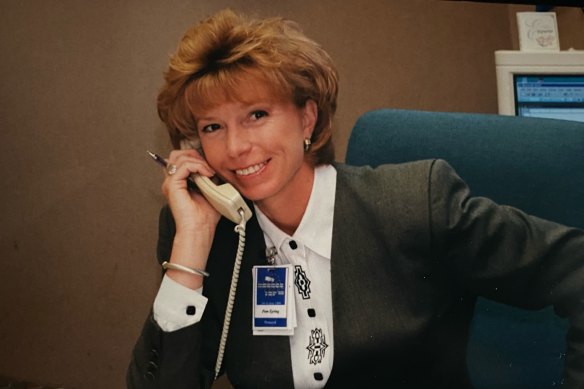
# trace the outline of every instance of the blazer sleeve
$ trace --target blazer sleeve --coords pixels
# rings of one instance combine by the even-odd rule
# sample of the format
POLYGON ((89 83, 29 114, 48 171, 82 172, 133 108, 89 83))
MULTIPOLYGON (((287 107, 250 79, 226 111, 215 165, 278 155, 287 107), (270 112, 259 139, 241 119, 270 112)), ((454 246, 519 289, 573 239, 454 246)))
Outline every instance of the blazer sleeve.
MULTIPOLYGON (((150 312, 139 338, 134 348, 131 361, 127 373, 127 388, 132 389, 164 389, 171 388, 181 389, 210 388, 213 380, 213 370, 205 367, 201 359, 202 335, 204 323, 200 322, 173 332, 164 332, 158 325, 150 312)), ((159 236, 157 250, 158 261, 162 262, 170 257, 175 230, 174 220, 168 206, 161 210, 159 222, 159 236)))
POLYGON ((564 226, 526 214, 515 208, 497 204, 485 198, 470 196, 469 189, 446 162, 438 160, 433 163, 429 180, 429 209, 432 247, 449 266, 465 288, 481 296, 507 304, 528 309, 538 309, 551 305, 559 316, 569 319, 564 375, 564 386, 570 388, 584 388, 584 231, 564 226))

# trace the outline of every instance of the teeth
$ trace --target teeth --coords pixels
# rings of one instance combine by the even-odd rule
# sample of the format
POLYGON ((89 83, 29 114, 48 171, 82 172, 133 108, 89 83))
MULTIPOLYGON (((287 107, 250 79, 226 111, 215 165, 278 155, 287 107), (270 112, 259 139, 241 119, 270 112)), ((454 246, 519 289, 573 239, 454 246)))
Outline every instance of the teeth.
POLYGON ((248 167, 243 169, 238 169, 234 172, 238 175, 244 176, 252 174, 260 170, 265 164, 266 163, 260 163, 248 167))

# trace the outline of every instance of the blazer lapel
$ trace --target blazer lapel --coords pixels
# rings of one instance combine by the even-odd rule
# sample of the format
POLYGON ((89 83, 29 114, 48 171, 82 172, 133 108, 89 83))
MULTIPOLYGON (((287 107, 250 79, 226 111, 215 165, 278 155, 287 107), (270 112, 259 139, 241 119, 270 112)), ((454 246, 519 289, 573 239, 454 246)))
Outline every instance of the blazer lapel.
POLYGON ((351 176, 345 173, 344 165, 335 165, 337 173, 331 256, 331 278, 334 334, 334 365, 328 382, 333 384, 341 384, 348 371, 354 370, 354 362, 351 357, 362 350, 353 349, 360 339, 363 316, 361 312, 365 304, 372 301, 370 293, 376 293, 365 286, 363 280, 367 279, 367 273, 376 271, 367 267, 363 260, 363 249, 368 246, 371 238, 370 223, 367 216, 362 214, 356 206, 356 201, 353 187, 349 181, 351 176))

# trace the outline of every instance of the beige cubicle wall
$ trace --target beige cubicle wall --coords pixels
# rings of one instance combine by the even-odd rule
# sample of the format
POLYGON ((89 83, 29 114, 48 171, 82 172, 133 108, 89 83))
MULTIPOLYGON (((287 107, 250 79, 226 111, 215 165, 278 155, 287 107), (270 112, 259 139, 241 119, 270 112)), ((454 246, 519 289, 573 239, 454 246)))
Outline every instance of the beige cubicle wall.
MULTIPOLYGON (((161 173, 145 154, 147 149, 166 154, 170 146, 156 114, 155 99, 165 65, 182 32, 193 22, 225 6, 260 15, 279 15, 299 21, 308 35, 322 43, 336 61, 341 75, 335 143, 340 161, 344 156, 350 129, 359 114, 379 107, 493 113, 497 110, 493 51, 515 48, 512 12, 507 5, 428 0, 308 1, 228 0, 54 1, 0 1, 0 148, 2 187, 0 203, 0 375, 68 388, 122 388, 130 353, 157 290, 160 272, 155 260, 158 210, 164 201, 159 192, 161 173)), ((565 21, 574 37, 561 37, 582 48, 582 16, 578 10, 558 9, 560 21, 565 21)))

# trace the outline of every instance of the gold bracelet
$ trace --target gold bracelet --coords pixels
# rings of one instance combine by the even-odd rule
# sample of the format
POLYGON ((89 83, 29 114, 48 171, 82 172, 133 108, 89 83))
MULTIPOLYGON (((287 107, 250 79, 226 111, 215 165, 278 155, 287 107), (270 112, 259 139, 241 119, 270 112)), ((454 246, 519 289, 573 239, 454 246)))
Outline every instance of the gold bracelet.
POLYGON ((192 268, 178 264, 172 263, 165 261, 162 264, 162 268, 165 270, 170 269, 185 272, 193 275, 197 275, 207 277, 211 276, 208 272, 201 270, 192 268))

